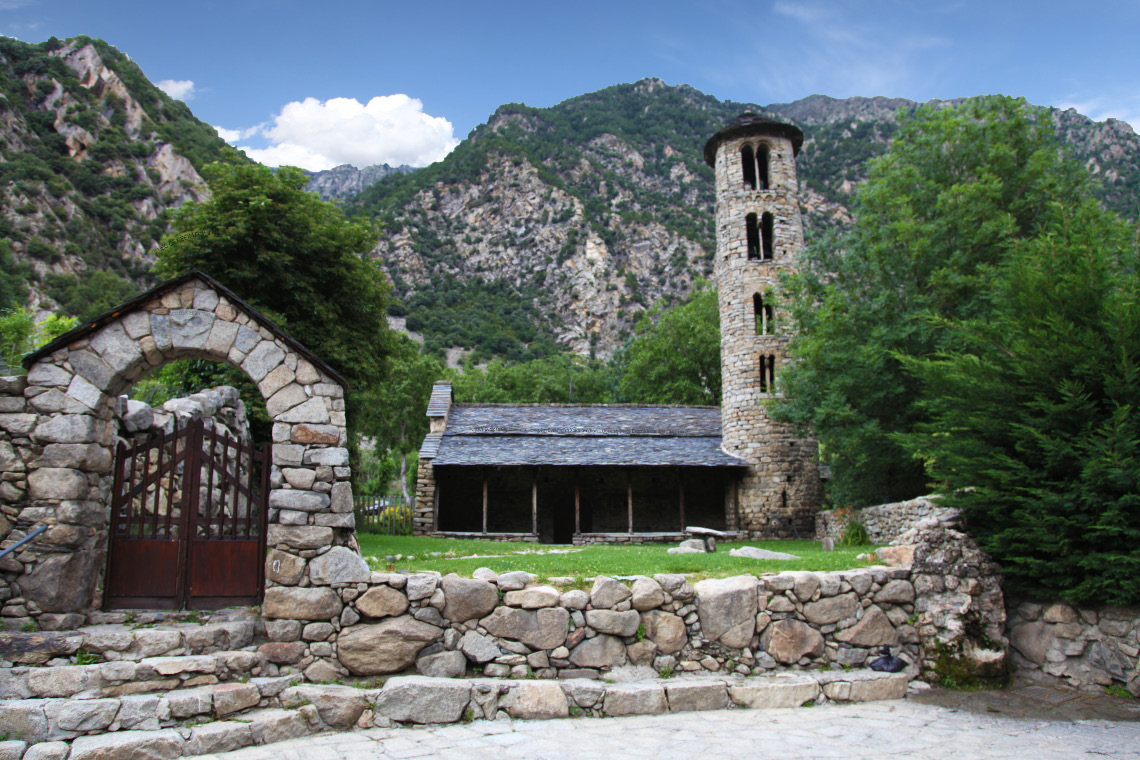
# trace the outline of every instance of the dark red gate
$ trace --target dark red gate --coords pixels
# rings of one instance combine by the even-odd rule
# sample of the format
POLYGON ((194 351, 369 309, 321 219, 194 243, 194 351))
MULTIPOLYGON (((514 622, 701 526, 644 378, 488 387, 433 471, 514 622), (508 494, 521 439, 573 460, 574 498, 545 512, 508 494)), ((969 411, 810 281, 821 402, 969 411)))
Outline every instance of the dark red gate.
POLYGON ((151 437, 130 447, 121 442, 117 450, 111 501, 111 528, 103 608, 207 609, 260 603, 263 587, 269 463, 268 447, 263 451, 207 428, 200 420, 185 427, 151 437))

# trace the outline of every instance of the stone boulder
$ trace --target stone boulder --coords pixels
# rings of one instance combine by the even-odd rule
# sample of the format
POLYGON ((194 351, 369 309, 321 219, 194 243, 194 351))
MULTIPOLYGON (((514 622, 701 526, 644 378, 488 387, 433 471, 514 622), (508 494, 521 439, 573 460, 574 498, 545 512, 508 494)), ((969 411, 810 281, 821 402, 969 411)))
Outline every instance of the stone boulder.
POLYGON ((413 665, 419 652, 442 635, 441 629, 405 615, 376 623, 351 626, 342 630, 338 638, 337 656, 341 663, 354 675, 369 676, 399 672, 413 665))
POLYGON ((640 624, 640 616, 637 611, 631 610, 622 612, 605 609, 596 609, 585 612, 586 624, 600 633, 626 637, 634 636, 640 624))
POLYGON ((619 638, 603 634, 599 634, 593 638, 585 640, 571 651, 569 661, 580 668, 605 668, 623 665, 627 662, 627 655, 625 646, 619 638))
POLYGON ((792 664, 804 657, 817 657, 823 654, 825 646, 823 637, 819 631, 800 621, 791 619, 774 622, 766 628, 761 637, 761 645, 773 659, 783 664, 792 664))
POLYGON ((468 706, 471 694, 471 686, 468 681, 456 679, 438 679, 420 676, 390 678, 376 698, 375 714, 397 721, 419 723, 450 723, 458 721, 468 706))
POLYGON ((263 615, 268 618, 303 620, 329 620, 340 615, 343 605, 336 592, 326 587, 275 587, 266 589, 263 606, 263 615))
POLYGON ((664 592, 659 582, 650 578, 639 578, 632 584, 632 607, 638 611, 646 611, 656 608, 665 602, 664 592))
POLYGON ((667 654, 672 654, 681 650, 687 641, 686 627, 682 618, 675 614, 658 610, 652 610, 641 614, 641 624, 645 626, 646 632, 646 638, 654 643, 660 652, 667 654))
POLYGON ((568 629, 569 613, 565 608, 557 607, 532 610, 504 607, 498 607, 479 623, 493 636, 520 642, 534 649, 550 650, 561 645, 566 639, 568 629))
POLYGON ((370 618, 393 617, 403 614, 409 607, 408 599, 402 592, 387 586, 374 586, 356 600, 356 606, 360 613, 370 618))
POLYGON ((512 718, 534 720, 564 718, 569 717, 569 704, 566 696, 559 684, 551 681, 522 681, 519 685, 516 699, 508 708, 508 712, 512 718))
POLYGON ((437 678, 464 678, 466 674, 467 659, 461 651, 446 651, 418 658, 416 662, 416 670, 420 675, 437 678))
POLYGON ((755 576, 737 576, 729 578, 704 580, 696 584, 698 612, 704 637, 709 641, 718 642, 727 647, 740 649, 749 646, 755 630, 758 601, 757 594, 758 582, 755 576))
POLYGON ((445 601, 442 613, 445 618, 455 624, 486 616, 495 609, 499 601, 498 592, 493 584, 485 580, 460 578, 457 574, 450 574, 441 579, 441 586, 445 596, 445 601))
POLYGON ((899 643, 899 637, 897 632, 886 615, 879 607, 873 605, 867 608, 862 618, 854 625, 835 634, 835 639, 841 642, 850 644, 856 647, 868 648, 886 645, 896 647, 899 643))
POLYGON ((767 550, 754 547, 748 546, 730 550, 730 556, 762 560, 770 559, 779 560, 799 559, 799 556, 786 553, 767 550))
POLYGON ((590 593, 590 602, 595 609, 606 609, 611 608, 628 599, 632 596, 632 591, 615 579, 603 576, 596 578, 590 593))
POLYGON ((368 582, 371 572, 363 558, 356 552, 346 547, 337 546, 332 548, 327 552, 311 560, 309 564, 311 582, 317 585, 329 585, 337 583, 353 583, 368 582))
POLYGON ((820 625, 831 624, 854 616, 861 605, 857 595, 851 592, 831 597, 825 597, 815 602, 810 602, 803 605, 803 615, 808 622, 820 625))

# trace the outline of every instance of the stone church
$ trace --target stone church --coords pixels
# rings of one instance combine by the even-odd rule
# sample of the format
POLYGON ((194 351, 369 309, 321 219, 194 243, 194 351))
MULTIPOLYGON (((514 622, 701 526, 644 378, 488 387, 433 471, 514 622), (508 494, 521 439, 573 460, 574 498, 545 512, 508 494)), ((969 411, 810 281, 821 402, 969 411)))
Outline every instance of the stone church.
POLYGON ((455 404, 449 383, 435 385, 427 412, 431 426, 420 451, 414 520, 416 533, 581 544, 679 541, 689 525, 734 532, 741 538, 810 537, 821 496, 816 441, 769 417, 768 402, 779 397, 779 377, 788 360, 785 312, 778 299, 779 276, 795 267, 804 245, 795 164, 804 134, 795 127, 746 112, 717 133, 706 144, 703 157, 715 169, 717 246, 715 265, 721 322, 722 406, 455 404))

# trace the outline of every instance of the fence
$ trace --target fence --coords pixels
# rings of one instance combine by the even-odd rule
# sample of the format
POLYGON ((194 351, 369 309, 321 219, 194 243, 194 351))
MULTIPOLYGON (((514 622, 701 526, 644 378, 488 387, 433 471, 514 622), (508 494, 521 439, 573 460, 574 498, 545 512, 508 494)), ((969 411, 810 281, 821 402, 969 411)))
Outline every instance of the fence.
POLYGON ((357 531, 369 533, 389 535, 411 535, 413 531, 412 509, 400 493, 381 497, 360 497, 355 500, 355 518, 357 531))

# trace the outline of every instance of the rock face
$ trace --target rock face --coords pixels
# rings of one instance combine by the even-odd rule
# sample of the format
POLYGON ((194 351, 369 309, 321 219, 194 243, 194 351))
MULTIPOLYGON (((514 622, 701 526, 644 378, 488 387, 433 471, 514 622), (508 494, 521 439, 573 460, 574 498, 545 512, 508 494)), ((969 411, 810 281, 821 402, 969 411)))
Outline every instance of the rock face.
POLYGON ((401 616, 376 623, 352 626, 342 631, 338 639, 338 660, 355 675, 382 675, 401 671, 413 665, 420 650, 437 640, 443 634, 440 628, 416 620, 409 616, 401 616))
POLYGON ((698 611, 704 636, 710 641, 717 641, 727 647, 740 648, 747 647, 755 631, 757 608, 757 579, 753 576, 738 576, 733 578, 706 580, 696 584, 698 611))

